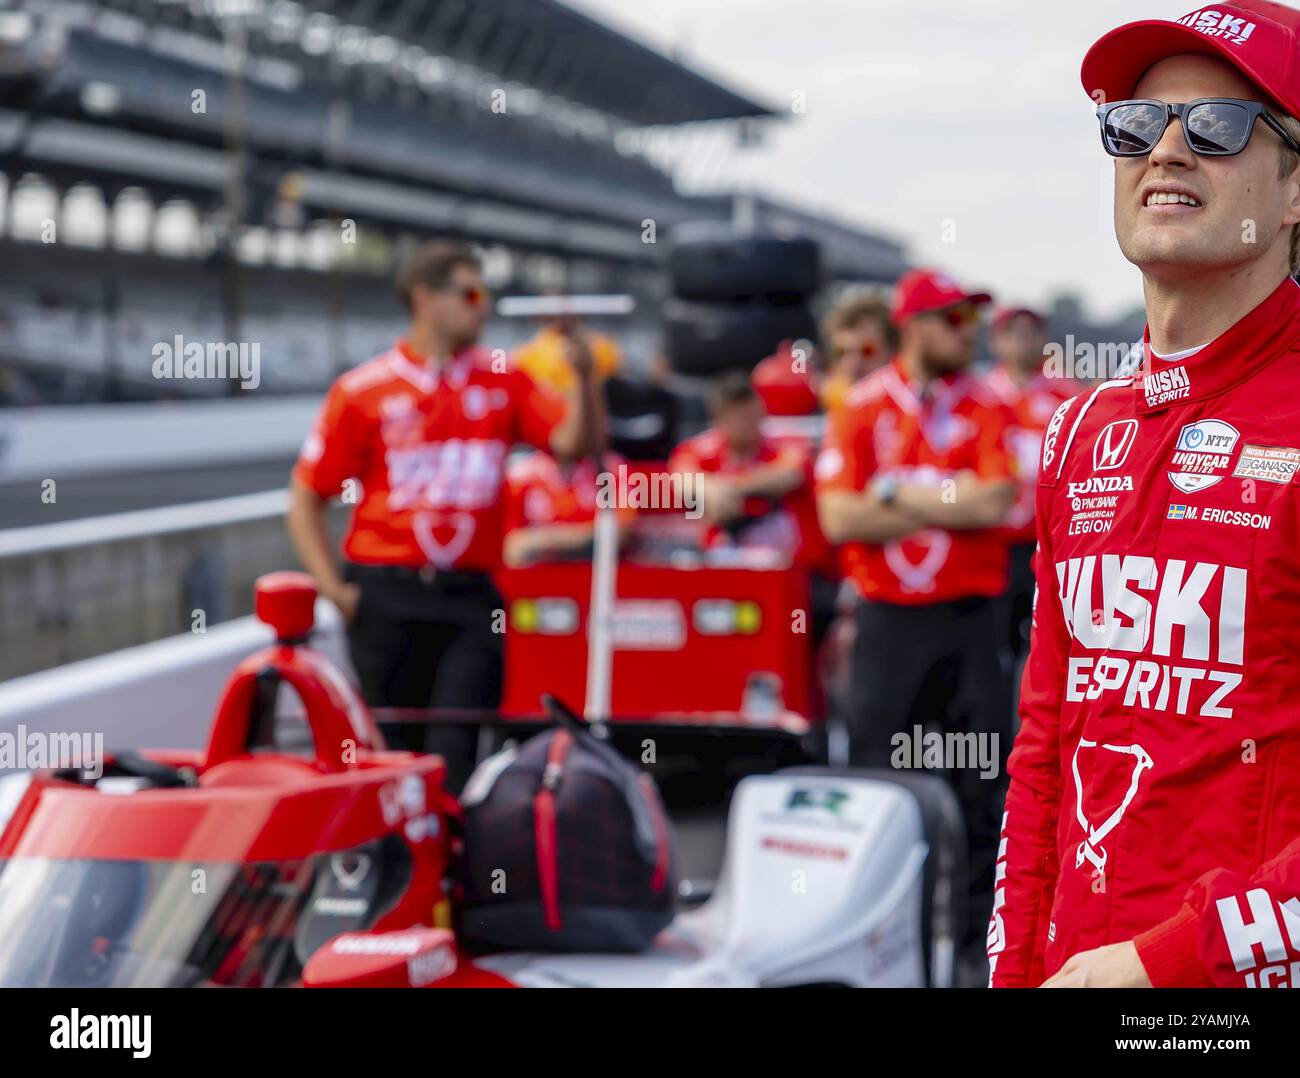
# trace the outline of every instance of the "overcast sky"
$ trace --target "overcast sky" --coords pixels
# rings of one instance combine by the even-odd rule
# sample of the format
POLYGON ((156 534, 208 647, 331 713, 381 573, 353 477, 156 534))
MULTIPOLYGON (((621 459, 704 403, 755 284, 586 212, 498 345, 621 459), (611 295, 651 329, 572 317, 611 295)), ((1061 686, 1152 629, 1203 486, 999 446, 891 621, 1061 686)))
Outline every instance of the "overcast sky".
POLYGON ((1060 291, 1077 292, 1094 315, 1118 314, 1141 304, 1140 275, 1118 254, 1110 218, 1113 167, 1100 146, 1095 116, 1078 78, 1081 58, 1096 37, 1123 22, 1150 17, 1176 18, 1195 8, 1185 0, 1092 0, 1087 4, 1012 0, 715 0, 566 0, 569 4, 777 109, 788 109, 801 93, 806 112, 771 126, 766 144, 733 157, 726 178, 793 202, 886 232, 905 242, 913 259, 940 265, 970 282, 990 285, 1000 299, 1039 302, 1060 291))

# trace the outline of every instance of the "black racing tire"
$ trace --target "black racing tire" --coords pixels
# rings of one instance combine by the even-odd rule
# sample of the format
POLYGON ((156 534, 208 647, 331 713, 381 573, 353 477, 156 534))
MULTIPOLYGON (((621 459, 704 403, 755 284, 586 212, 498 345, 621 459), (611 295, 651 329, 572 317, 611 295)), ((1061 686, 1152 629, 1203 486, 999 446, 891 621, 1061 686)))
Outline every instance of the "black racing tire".
POLYGON ((789 304, 698 302, 673 299, 665 301, 663 309, 668 352, 673 368, 683 376, 712 377, 725 371, 738 369, 749 370, 774 351, 783 339, 815 338, 817 322, 808 307, 801 303, 789 304))
POLYGON ((803 237, 781 237, 770 235, 738 235, 729 225, 708 225, 681 226, 673 233, 668 265, 673 292, 679 298, 706 301, 730 301, 756 297, 780 297, 790 300, 806 298, 816 292, 824 282, 819 246, 814 240, 803 237))

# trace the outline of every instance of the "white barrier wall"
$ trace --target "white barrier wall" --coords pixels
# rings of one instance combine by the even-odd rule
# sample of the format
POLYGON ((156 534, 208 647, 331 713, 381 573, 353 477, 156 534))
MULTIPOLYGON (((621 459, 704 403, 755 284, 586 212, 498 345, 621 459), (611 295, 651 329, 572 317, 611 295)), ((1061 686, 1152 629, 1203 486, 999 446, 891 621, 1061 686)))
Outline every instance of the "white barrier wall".
MULTIPOLYGON (((102 733, 105 749, 154 748, 203 748, 221 691, 238 660, 273 641, 271 629, 248 616, 209 629, 205 634, 185 634, 0 683, 0 732, 22 724, 29 733, 102 733)), ((351 674, 342 622, 333 604, 318 599, 313 645, 351 674)))
POLYGON ((246 394, 228 399, 197 402, 156 402, 38 407, 0 411, 0 482, 37 478, 125 472, 295 457, 321 404, 322 394, 281 397, 258 397, 246 394))
MULTIPOLYGON (((288 493, 281 489, 209 501, 0 531, 0 681, 156 641, 194 627, 200 610, 210 628, 250 611, 254 582, 259 575, 297 565, 283 522, 288 493)), ((330 513, 331 532, 338 536, 346 516, 346 506, 330 513)))

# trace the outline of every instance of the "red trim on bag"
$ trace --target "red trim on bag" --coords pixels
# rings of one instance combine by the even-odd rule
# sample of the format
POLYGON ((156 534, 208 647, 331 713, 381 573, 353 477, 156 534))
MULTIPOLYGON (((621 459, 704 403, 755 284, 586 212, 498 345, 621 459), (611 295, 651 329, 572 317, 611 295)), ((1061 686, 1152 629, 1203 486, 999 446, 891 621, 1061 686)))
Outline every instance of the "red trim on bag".
POLYGON ((534 797, 534 828, 540 896, 547 928, 557 932, 562 926, 558 894, 558 843, 554 792, 571 742, 569 733, 562 729, 557 731, 548 749, 547 762, 542 782, 534 797))
POLYGON ((667 880, 669 850, 667 828, 661 812, 659 802, 649 776, 643 773, 639 777, 655 823, 656 831, 656 859, 652 882, 652 890, 657 893, 663 889, 667 880))

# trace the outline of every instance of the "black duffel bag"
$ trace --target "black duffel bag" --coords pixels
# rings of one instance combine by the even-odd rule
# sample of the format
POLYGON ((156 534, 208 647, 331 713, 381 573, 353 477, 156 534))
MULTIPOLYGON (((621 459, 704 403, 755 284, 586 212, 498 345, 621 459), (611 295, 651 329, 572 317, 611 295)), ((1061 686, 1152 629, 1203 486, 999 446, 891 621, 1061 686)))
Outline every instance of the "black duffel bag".
POLYGON ((460 877, 459 934, 464 944, 481 949, 630 952, 643 951, 674 916, 677 887, 674 836, 653 779, 588 729, 582 721, 549 696, 545 706, 560 724, 482 763, 462 795, 464 830, 460 877))

